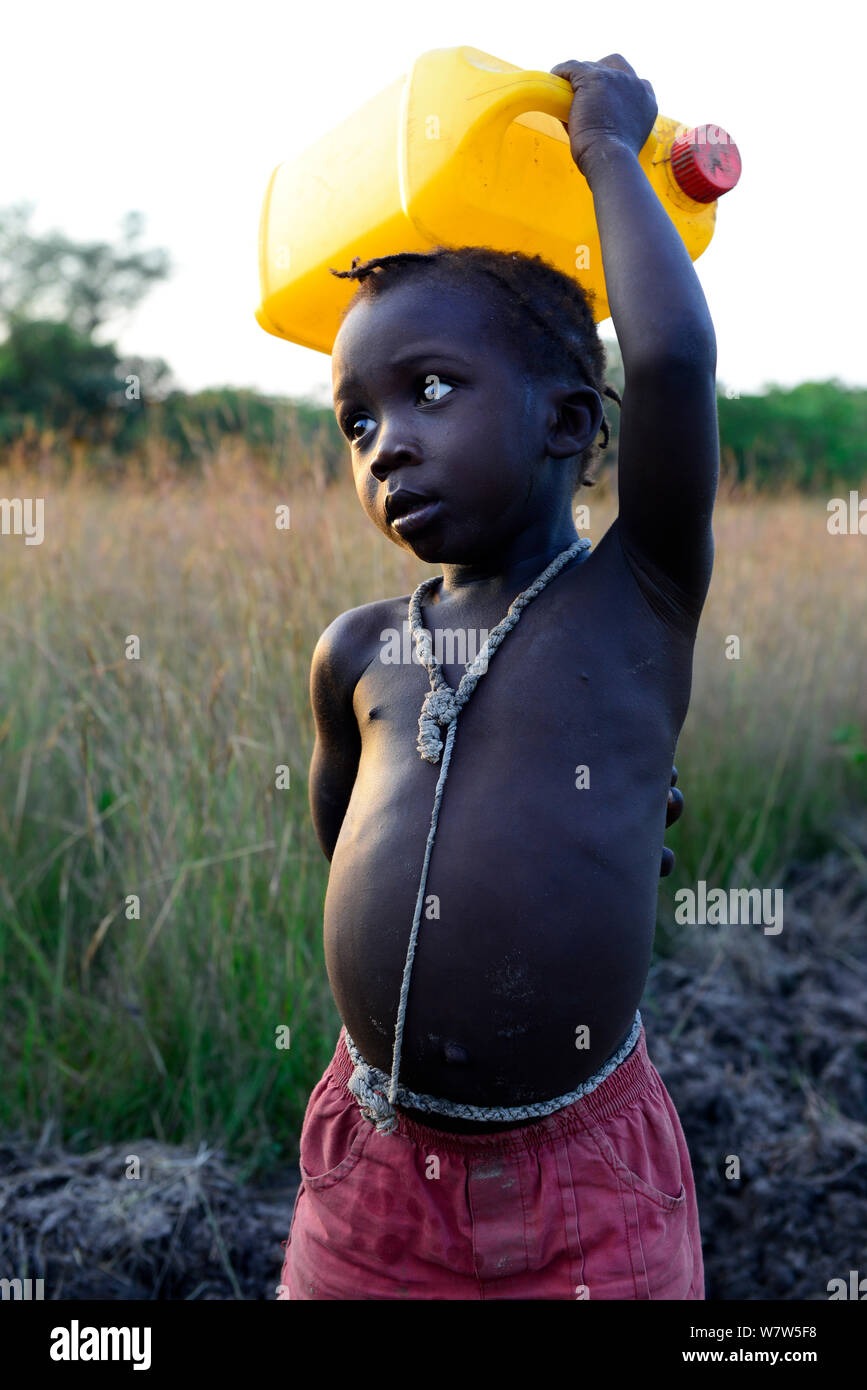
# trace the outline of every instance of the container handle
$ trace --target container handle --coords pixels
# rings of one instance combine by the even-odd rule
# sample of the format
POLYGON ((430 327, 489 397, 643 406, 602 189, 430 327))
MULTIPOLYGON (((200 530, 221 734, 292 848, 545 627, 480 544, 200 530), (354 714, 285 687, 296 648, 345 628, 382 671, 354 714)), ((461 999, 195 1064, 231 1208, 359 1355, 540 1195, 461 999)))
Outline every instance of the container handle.
POLYGON ((534 111, 550 115, 567 124, 573 96, 572 84, 566 79, 543 71, 522 70, 516 73, 502 73, 499 78, 468 98, 469 102, 483 98, 485 102, 485 123, 506 128, 518 115, 534 111), (492 102, 490 93, 500 87, 499 97, 492 102))
MULTIPOLYGON (((474 101, 484 102, 484 111, 477 122, 470 117, 465 138, 472 139, 477 127, 483 123, 486 129, 492 129, 501 141, 509 126, 517 117, 528 112, 539 112, 557 118, 568 132, 568 120, 574 93, 571 83, 568 79, 540 70, 523 69, 500 63, 477 50, 466 48, 458 51, 467 69, 475 69, 472 78, 467 71, 469 90, 465 99, 470 112, 474 101), (475 53, 484 61, 475 61, 471 55, 475 53)), ((648 140, 654 143, 657 132, 655 124, 648 140)))

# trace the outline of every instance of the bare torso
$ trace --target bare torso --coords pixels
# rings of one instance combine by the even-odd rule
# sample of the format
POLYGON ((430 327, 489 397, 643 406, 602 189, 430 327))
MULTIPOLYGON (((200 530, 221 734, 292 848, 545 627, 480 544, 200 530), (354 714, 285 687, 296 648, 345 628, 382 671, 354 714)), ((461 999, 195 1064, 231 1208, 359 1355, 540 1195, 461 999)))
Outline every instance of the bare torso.
MULTIPOLYGON (((481 1106, 516 1106, 566 1093, 596 1071, 629 1032, 650 964, 668 787, 675 745, 688 706, 694 634, 685 624, 659 616, 640 588, 612 528, 589 558, 574 560, 526 607, 460 714, 425 893, 438 899, 438 917, 423 912, 407 1010, 399 1081, 411 1090, 481 1106), (576 1028, 589 1026, 589 1048, 576 1048, 576 1028), (582 765, 589 771, 589 787, 577 788, 582 765)), ((326 964, 340 1014, 365 1059, 390 1074, 398 1000, 440 765, 424 762, 416 749, 419 713, 430 679, 420 663, 383 664, 381 634, 407 622, 408 595, 359 609, 359 646, 353 703, 362 753, 351 798, 334 850, 324 914, 326 964)), ((441 628, 493 629, 509 603, 487 612, 457 600, 436 601, 436 592, 423 606, 423 624, 433 635, 441 628)), ((484 1125, 450 1123, 442 1116, 415 1116, 438 1128, 484 1129, 484 1125)), ((446 680, 456 690, 464 667, 443 663, 446 680)))

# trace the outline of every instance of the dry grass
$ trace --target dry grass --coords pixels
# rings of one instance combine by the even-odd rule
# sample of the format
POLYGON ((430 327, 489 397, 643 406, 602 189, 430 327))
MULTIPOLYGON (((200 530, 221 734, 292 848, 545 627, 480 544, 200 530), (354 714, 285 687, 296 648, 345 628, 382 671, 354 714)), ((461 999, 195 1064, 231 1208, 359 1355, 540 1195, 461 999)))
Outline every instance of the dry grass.
MULTIPOLYGON (((12 535, 0 540, 0 957, 7 980, 0 1124, 38 1134, 47 1114, 79 1145, 135 1130, 174 1142, 220 1142, 255 1168, 272 1162, 296 1133, 310 1084, 331 1055, 338 1020, 327 988, 320 938, 327 865, 313 838, 305 786, 313 733, 307 691, 310 652, 319 633, 341 611, 384 595, 409 591, 430 572, 384 540, 365 520, 351 486, 326 492, 257 476, 241 450, 227 445, 193 484, 157 467, 152 484, 136 479, 104 485, 83 466, 61 479, 47 454, 38 476, 3 475, 0 496, 44 496, 46 536, 37 548, 12 535), (291 1026, 291 1050, 275 1050, 275 1027, 291 1026), (291 530, 277 531, 274 508, 291 505, 291 530), (141 638, 141 660, 125 659, 128 635, 141 638), (275 790, 275 768, 290 767, 291 788, 275 790), (141 897, 141 920, 125 916, 130 893, 141 897)), ((770 886, 795 854, 827 846, 846 799, 864 795, 867 690, 863 604, 867 540, 827 535, 823 502, 791 496, 774 502, 722 502, 717 512, 717 568, 697 650, 693 702, 677 756, 687 811, 670 838, 679 867, 660 895, 661 945, 670 947, 671 892, 691 880, 770 886), (741 660, 725 660, 727 635, 741 637, 741 660)), ((590 493, 593 539, 605 530, 613 504, 590 493)))

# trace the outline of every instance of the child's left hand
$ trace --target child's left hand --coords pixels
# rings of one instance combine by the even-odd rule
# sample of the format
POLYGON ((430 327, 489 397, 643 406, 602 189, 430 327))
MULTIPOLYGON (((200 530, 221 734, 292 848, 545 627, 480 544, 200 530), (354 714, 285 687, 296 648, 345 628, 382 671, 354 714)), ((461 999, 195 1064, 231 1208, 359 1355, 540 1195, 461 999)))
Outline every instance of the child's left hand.
POLYGON ((584 163, 590 151, 602 144, 620 144, 638 154, 645 143, 656 118, 658 108, 651 84, 645 79, 639 79, 632 67, 620 54, 611 54, 597 62, 566 61, 550 69, 551 74, 570 80, 574 93, 567 126, 572 156, 581 172, 585 173, 584 163))

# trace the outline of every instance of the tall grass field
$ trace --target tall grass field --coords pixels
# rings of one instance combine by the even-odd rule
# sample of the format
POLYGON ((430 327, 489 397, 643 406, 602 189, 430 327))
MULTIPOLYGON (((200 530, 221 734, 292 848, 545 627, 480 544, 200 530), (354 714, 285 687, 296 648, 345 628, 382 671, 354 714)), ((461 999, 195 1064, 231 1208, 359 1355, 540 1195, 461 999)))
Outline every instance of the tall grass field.
MULTIPOLYGON (((407 593, 435 570, 388 543, 366 520, 351 484, 287 483, 253 468, 243 448, 226 445, 196 479, 104 479, 92 470, 0 474, 0 497, 44 497, 44 542, 28 547, 22 535, 0 534, 0 969, 3 981, 1 1120, 3 1131, 38 1134, 47 1122, 71 1146, 151 1135, 169 1142, 217 1141, 251 1173, 271 1169, 295 1144, 309 1091, 333 1052, 339 1020, 327 986, 320 933, 328 866, 313 833, 306 793, 313 729, 308 692, 309 661, 318 634, 341 611, 387 595, 407 593), (275 525, 277 507, 290 507, 289 529, 275 525)), ((672 893, 703 878, 712 886, 777 887, 792 862, 828 847, 867 786, 867 536, 828 534, 826 500, 795 495, 720 500, 715 519, 716 567, 696 650, 692 703, 676 757, 687 809, 666 840, 678 856, 675 873, 660 884, 658 950, 677 951, 672 893)), ((598 541, 614 514, 614 501, 596 489, 575 499, 590 506, 590 537, 598 541)))

